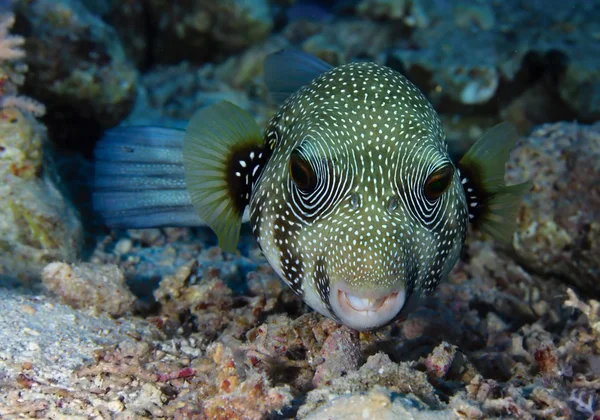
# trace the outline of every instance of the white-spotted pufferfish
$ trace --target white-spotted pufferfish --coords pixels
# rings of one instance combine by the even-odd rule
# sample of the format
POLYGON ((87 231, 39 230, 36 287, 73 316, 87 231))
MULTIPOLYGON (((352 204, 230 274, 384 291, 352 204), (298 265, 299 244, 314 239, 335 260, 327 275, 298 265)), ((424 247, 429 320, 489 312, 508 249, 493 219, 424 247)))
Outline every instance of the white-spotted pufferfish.
POLYGON ((518 205, 529 184, 504 185, 505 163, 517 137, 509 125, 501 124, 482 137, 457 164, 450 159, 440 119, 424 95, 402 75, 384 66, 363 61, 334 67, 304 53, 285 50, 266 57, 264 78, 273 98, 282 103, 262 134, 252 115, 228 101, 221 102, 198 110, 185 130, 145 127, 119 128, 109 131, 97 146, 94 205, 110 227, 194 226, 206 224, 216 233, 222 250, 235 251, 243 217, 247 215, 262 252, 279 276, 316 311, 356 330, 376 329, 406 315, 446 277, 458 259, 470 221, 499 240, 511 240, 518 205))

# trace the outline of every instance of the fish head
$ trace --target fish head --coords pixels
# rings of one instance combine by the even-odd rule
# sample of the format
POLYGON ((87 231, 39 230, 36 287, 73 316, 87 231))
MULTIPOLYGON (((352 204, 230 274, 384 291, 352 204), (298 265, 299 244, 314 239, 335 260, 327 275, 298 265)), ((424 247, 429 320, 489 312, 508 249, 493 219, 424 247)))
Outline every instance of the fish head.
POLYGON ((250 216, 255 235, 265 255, 278 274, 315 310, 357 330, 369 330, 381 327, 412 310, 420 297, 428 295, 449 272, 458 258, 464 239, 468 217, 466 202, 459 175, 447 152, 443 131, 436 113, 417 88, 401 75, 388 68, 371 63, 356 63, 336 68, 320 77, 288 99, 271 121, 266 131, 267 142, 273 147, 273 154, 257 183, 250 204, 250 216))

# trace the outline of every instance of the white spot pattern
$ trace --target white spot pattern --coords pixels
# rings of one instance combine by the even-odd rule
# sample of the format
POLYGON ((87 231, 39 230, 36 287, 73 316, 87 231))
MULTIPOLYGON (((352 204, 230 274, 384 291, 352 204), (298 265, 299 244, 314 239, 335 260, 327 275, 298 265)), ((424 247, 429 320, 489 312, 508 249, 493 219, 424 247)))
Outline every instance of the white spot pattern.
POLYGON ((283 279, 315 309, 336 319, 329 303, 329 292, 333 282, 343 282, 351 289, 361 293, 406 290, 408 295, 415 291, 430 294, 455 264, 464 241, 468 216, 465 194, 457 170, 448 190, 438 199, 431 201, 424 196, 423 189, 427 176, 444 165, 451 165, 441 124, 433 108, 417 88, 399 73, 373 63, 351 63, 327 72, 291 96, 271 120, 266 131, 266 142, 273 153, 256 184, 250 201, 250 214, 254 232, 267 258, 283 279), (298 153, 309 163, 317 178, 315 190, 307 192, 296 187, 289 174, 289 159, 292 152, 298 153))

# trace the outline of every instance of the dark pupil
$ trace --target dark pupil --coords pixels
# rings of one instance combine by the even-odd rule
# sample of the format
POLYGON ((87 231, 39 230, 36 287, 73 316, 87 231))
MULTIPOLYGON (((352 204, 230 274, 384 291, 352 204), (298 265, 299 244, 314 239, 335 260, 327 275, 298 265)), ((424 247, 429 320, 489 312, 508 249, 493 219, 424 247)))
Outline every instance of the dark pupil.
POLYGON ((435 193, 439 194, 443 193, 447 185, 446 179, 445 178, 443 179, 439 179, 434 181, 429 184, 429 190, 430 192, 435 194, 435 193))
POLYGON ((433 200, 438 198, 446 191, 450 184, 453 174, 453 170, 451 166, 446 167, 442 168, 430 175, 426 183, 425 188, 425 194, 428 199, 433 200))
POLYGON ((297 155, 292 155, 290 162, 290 173, 293 181, 300 189, 305 190, 310 190, 314 188, 316 183, 316 178, 311 166, 301 157, 297 155))

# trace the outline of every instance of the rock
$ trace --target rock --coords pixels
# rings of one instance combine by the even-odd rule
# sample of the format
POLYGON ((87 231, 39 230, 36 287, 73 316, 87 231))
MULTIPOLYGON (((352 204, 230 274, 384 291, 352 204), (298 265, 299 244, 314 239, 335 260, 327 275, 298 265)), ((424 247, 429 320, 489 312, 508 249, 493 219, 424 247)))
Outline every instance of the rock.
POLYGON ((167 0, 151 0, 149 10, 153 26, 158 34, 154 41, 153 55, 156 62, 170 63, 186 60, 201 62, 215 56, 217 51, 222 55, 242 50, 267 38, 273 26, 272 11, 268 0, 220 0, 174 2, 167 0))
POLYGON ((209 65, 201 68, 194 67, 189 63, 185 62, 174 66, 161 66, 145 74, 143 81, 143 86, 147 93, 147 103, 142 107, 142 113, 148 108, 160 110, 161 114, 173 118, 188 120, 196 110, 223 100, 227 100, 246 109, 249 105, 249 101, 245 92, 235 90, 219 79, 214 73, 213 67, 209 65))
POLYGON ((582 120, 588 121, 592 121, 600 119, 600 61, 598 58, 600 55, 600 28, 596 28, 594 33, 590 35, 589 43, 577 45, 574 49, 572 46, 567 50, 566 45, 563 51, 566 69, 560 80, 558 87, 558 91, 560 96, 577 114, 582 120))
POLYGON ((441 410, 429 410, 419 401, 406 395, 397 395, 383 388, 376 387, 366 393, 355 393, 348 395, 343 395, 335 398, 302 418, 309 420, 327 419, 332 420, 357 420, 368 419, 391 420, 397 419, 418 420, 440 420, 452 417, 451 409, 441 410))
POLYGON ((428 96, 439 110, 462 105, 494 108, 518 97, 539 81, 543 81, 545 91, 551 93, 552 108, 561 107, 572 109, 579 118, 589 121, 600 118, 600 61, 597 20, 599 11, 591 3, 581 0, 568 5, 555 1, 551 7, 545 5, 526 5, 521 1, 491 3, 464 1, 451 2, 418 1, 393 2, 385 0, 363 0, 356 9, 359 14, 394 21, 399 20, 408 26, 413 26, 409 36, 398 40, 394 50, 388 55, 388 63, 405 72, 428 96))
MULTIPOLYGON (((207 349, 207 353, 212 356, 212 366, 216 375, 217 393, 209 398, 202 398, 202 411, 206 418, 240 419, 256 419, 265 418, 287 406, 293 400, 289 385, 272 386, 266 376, 251 372, 244 378, 239 376, 236 372, 234 359, 229 348, 224 348, 220 343, 216 343, 207 349)), ((190 407, 198 406, 197 402, 190 400, 190 407)))
POLYGON ((443 342, 435 348, 433 352, 429 355, 425 361, 425 366, 430 377, 439 378, 443 378, 447 375, 456 356, 457 350, 456 346, 454 346, 446 342, 443 342))
POLYGON ((320 352, 324 362, 317 367, 313 381, 315 387, 328 383, 333 379, 341 377, 351 372, 355 371, 359 368, 362 357, 358 332, 343 326, 341 328, 334 330, 328 338, 324 342, 320 352))
POLYGON ((138 99, 132 112, 124 123, 130 125, 159 124, 181 128, 186 126, 187 122, 198 109, 223 100, 229 101, 249 111, 260 125, 265 125, 274 111, 262 78, 263 58, 269 53, 276 51, 288 45, 282 37, 273 37, 267 41, 247 49, 242 53, 233 55, 218 64, 208 63, 199 66, 186 61, 173 65, 160 65, 146 72, 141 80, 138 99))
POLYGON ((94 128, 106 128, 115 125, 128 114, 134 102, 136 91, 137 72, 125 54, 115 30, 89 11, 78 0, 42 0, 34 2, 22 1, 17 3, 17 30, 26 33, 26 61, 31 69, 24 89, 48 105, 49 111, 48 125, 54 142, 60 143, 74 137, 81 143, 81 138, 89 139, 94 128), (85 134, 76 134, 78 129, 85 130, 85 134))
POLYGON ((105 313, 111 316, 118 317, 131 311, 135 298, 125 283, 125 278, 121 270, 115 265, 95 265, 89 264, 71 265, 59 262, 55 262, 46 266, 42 272, 42 282, 49 290, 59 296, 63 302, 75 308, 90 310, 95 314, 105 313))
POLYGON ((600 274, 600 123, 588 126, 568 123, 542 125, 521 142, 512 152, 512 162, 508 170, 507 182, 514 183, 530 179, 533 183, 532 191, 526 195, 521 206, 519 226, 514 238, 513 244, 520 262, 529 269, 547 276, 560 277, 589 295, 598 296, 598 281, 600 274))
POLYGON ((102 0, 80 0, 87 9, 100 17, 114 28, 120 39, 127 57, 136 64, 137 68, 143 68, 147 67, 151 58, 149 52, 152 42, 151 35, 153 30, 147 17, 148 12, 148 3, 140 1, 102 0))
POLYGON ((196 261, 193 261, 180 268, 174 276, 165 276, 161 282, 159 287, 154 293, 156 301, 161 304, 163 313, 172 318, 183 317, 185 313, 193 314, 195 326, 207 336, 213 338, 233 321, 235 312, 232 308, 233 304, 232 291, 223 280, 216 276, 221 273, 216 269, 204 279, 196 261))
POLYGON ((375 19, 379 19, 400 21, 405 25, 409 27, 426 28, 437 18, 442 14, 452 9, 444 2, 433 0, 362 0, 357 5, 356 9, 359 15, 375 19))
POLYGON ((55 259, 70 261, 78 257, 83 237, 82 227, 76 211, 63 196, 57 185, 53 162, 46 153, 48 142, 46 128, 33 117, 43 116, 46 107, 36 100, 20 94, 21 85, 25 82, 27 67, 21 61, 26 55, 22 48, 25 38, 8 33, 16 19, 9 13, 0 17, 0 42, 2 46, 0 54, 0 180, 0 208, 4 209, 0 216, 0 281, 15 281, 28 282, 38 279, 41 268, 47 263, 55 259))
MULTIPOLYGON (((416 406, 425 409, 430 408, 435 409, 439 408, 440 403, 434 389, 427 379, 425 373, 416 370, 407 363, 393 363, 385 353, 377 353, 369 358, 357 371, 353 371, 342 377, 334 379, 326 386, 322 384, 316 389, 308 393, 305 404, 298 410, 298 418, 303 418, 314 412, 321 406, 337 397, 351 393, 363 393, 378 387, 384 387, 390 392, 402 394, 410 394, 410 398, 416 401, 416 406)), ((375 401, 374 405, 379 405, 377 401, 385 401, 386 397, 373 396, 370 401, 375 401)))
POLYGON ((335 66, 355 61, 356 57, 369 57, 370 60, 377 61, 381 51, 385 51, 393 45, 396 34, 393 23, 372 22, 367 20, 340 20, 323 26, 322 30, 311 36, 303 42, 303 50, 320 58, 335 66))
POLYGON ((44 157, 43 150, 47 140, 45 128, 30 116, 14 108, 0 109, 0 199, 0 206, 3 210, 0 216, 0 279, 26 282, 39 279, 39 274, 44 265, 54 260, 73 261, 78 257, 83 240, 83 231, 77 212, 63 196, 53 179, 49 157, 44 157))

